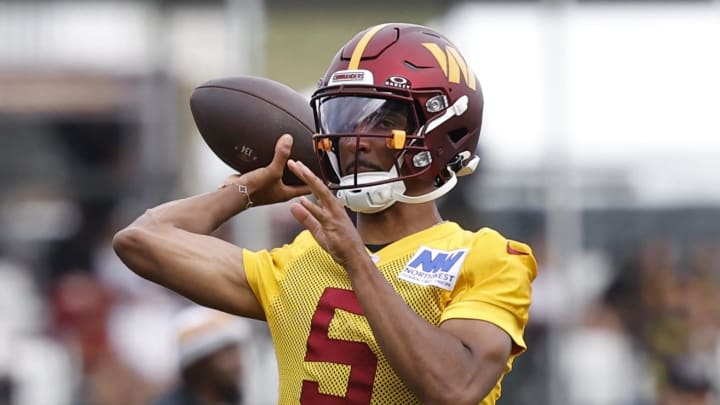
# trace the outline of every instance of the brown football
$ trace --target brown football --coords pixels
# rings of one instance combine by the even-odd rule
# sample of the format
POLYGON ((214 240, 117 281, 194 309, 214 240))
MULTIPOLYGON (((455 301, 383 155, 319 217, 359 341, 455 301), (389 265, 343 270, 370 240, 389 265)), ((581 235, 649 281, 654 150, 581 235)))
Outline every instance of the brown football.
MULTIPOLYGON (((233 169, 243 173, 268 165, 272 160, 276 142, 281 135, 287 133, 292 134, 294 141, 290 158, 301 161, 315 173, 320 173, 312 138, 314 130, 314 120, 312 110, 307 99, 291 88, 281 83, 265 78, 249 76, 237 76, 213 79, 195 88, 190 98, 191 111, 199 132, 210 149, 223 161, 233 169)), ((293 185, 303 183, 286 168, 283 177, 284 184, 293 185)))

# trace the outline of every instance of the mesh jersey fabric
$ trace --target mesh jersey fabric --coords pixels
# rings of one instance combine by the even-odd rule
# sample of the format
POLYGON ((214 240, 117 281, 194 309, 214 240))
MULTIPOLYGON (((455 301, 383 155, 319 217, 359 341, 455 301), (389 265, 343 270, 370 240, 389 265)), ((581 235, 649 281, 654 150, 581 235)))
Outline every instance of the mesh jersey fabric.
MULTIPOLYGON (((391 368, 374 337, 351 288, 347 274, 317 243, 308 231, 303 231, 289 244, 270 250, 244 251, 244 265, 248 282, 264 311, 276 350, 279 373, 279 404, 415 404, 419 402, 391 368)), ((532 281, 538 272, 531 249, 525 244, 507 239, 489 227, 473 232, 465 230, 453 222, 445 222, 394 242, 373 254, 378 269, 395 290, 416 313, 433 325, 455 318, 485 320, 505 330, 513 341, 513 349, 503 375, 510 371, 514 358, 526 349, 523 333, 528 320, 532 281), (397 278, 417 251, 428 248, 445 251, 468 250, 452 290, 416 284, 397 278)), ((481 404, 486 405, 494 404, 501 392, 502 377, 481 404)))

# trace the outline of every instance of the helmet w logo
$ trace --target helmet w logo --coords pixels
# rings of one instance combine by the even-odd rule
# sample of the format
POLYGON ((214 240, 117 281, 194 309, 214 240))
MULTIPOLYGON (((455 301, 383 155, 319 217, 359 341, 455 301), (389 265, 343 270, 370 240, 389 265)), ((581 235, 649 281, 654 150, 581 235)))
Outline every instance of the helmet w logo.
POLYGON ((468 87, 473 90, 477 90, 475 75, 456 49, 447 45, 443 51, 437 43, 423 43, 422 45, 429 50, 436 60, 449 82, 459 84, 462 78, 468 87))

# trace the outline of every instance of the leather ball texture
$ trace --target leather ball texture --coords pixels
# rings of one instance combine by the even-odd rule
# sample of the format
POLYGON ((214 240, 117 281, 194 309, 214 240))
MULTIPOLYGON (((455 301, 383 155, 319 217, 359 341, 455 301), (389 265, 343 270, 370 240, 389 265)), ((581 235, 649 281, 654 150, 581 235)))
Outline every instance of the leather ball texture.
MULTIPOLYGON (((290 159, 301 161, 316 174, 320 172, 312 135, 315 127, 313 113, 308 100, 293 89, 279 82, 265 78, 250 76, 234 76, 218 78, 205 82, 194 89, 190 98, 191 112, 198 130, 208 147, 224 162, 239 173, 245 173, 268 165, 272 160, 276 143, 281 135, 288 133, 293 136, 293 144, 290 159)), ((283 176, 284 184, 297 185, 303 184, 286 166, 283 176)))

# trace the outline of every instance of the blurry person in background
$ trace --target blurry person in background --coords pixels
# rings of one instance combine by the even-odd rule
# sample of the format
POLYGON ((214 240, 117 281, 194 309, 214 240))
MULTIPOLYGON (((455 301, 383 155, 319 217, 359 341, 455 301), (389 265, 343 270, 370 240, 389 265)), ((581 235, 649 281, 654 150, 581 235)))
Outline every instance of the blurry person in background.
MULTIPOLYGON (((311 102, 319 132, 314 138, 322 171, 322 180, 301 162, 289 160, 293 137, 279 137, 272 162, 266 167, 228 177, 220 190, 166 203, 148 211, 113 238, 116 252, 132 270, 201 304, 251 318, 266 320, 273 338, 280 373, 279 402, 285 404, 353 403, 358 404, 495 404, 500 395, 502 378, 511 370, 515 358, 526 350, 524 335, 530 305, 531 285, 537 271, 533 253, 527 244, 508 239, 493 229, 467 230, 441 216, 435 201, 454 188, 458 177, 473 174, 478 164, 477 147, 482 122, 483 98, 479 83, 454 45, 445 36, 426 26, 390 23, 371 27, 357 34, 336 55, 311 102), (250 207, 287 201, 302 195, 289 211, 306 228, 289 244, 270 250, 248 251, 209 235, 219 226, 250 207), (281 181, 286 166, 306 185, 291 187, 281 181), (346 208, 358 214, 353 223, 346 208), (313 193, 314 201, 303 195, 313 193)), ((251 235, 254 229, 241 229, 251 235)))
POLYGON ((70 405, 82 402, 77 396, 76 390, 81 383, 78 357, 75 348, 68 346, 47 331, 47 319, 42 296, 29 268, 14 260, 4 257, 0 254, 0 405, 70 405))
POLYGON ((176 321, 177 342, 180 377, 177 386, 156 401, 154 405, 242 405, 242 383, 243 379, 242 348, 250 333, 249 326, 240 319, 226 313, 199 306, 192 306, 181 311, 178 315, 176 321))

